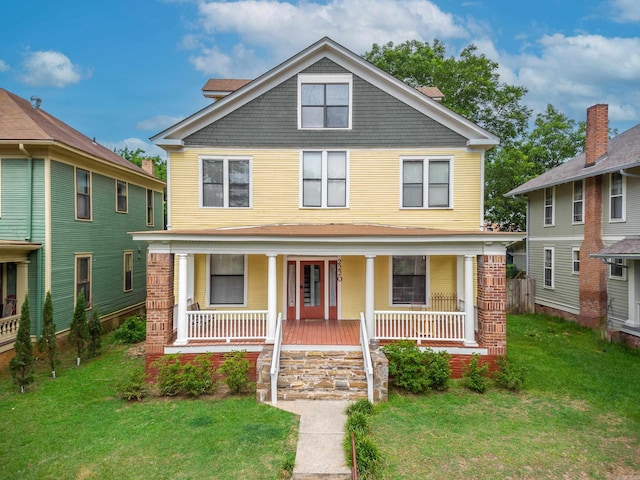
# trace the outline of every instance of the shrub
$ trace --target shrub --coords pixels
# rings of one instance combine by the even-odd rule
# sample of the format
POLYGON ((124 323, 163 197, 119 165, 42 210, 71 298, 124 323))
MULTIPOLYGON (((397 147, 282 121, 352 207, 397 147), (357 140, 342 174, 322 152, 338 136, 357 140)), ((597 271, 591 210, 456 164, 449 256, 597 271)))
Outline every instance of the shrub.
POLYGON ((136 368, 130 371, 121 381, 117 386, 118 395, 121 398, 128 401, 141 401, 148 393, 148 388, 146 382, 146 376, 144 367, 136 368))
POLYGON ((52 372, 52 377, 56 379, 56 367, 58 363, 57 341, 56 332, 56 326, 54 322, 52 300, 50 291, 47 291, 43 309, 43 319, 42 334, 38 340, 38 350, 46 355, 52 372))
POLYGON ((249 362, 246 357, 246 350, 240 351, 232 351, 226 354, 224 361, 217 371, 219 373, 224 375, 224 380, 232 393, 240 393, 246 391, 250 388, 251 384, 249 380, 249 362))
POLYGON ((144 318, 138 315, 134 315, 127 318, 123 324, 115 331, 114 337, 116 341, 126 344, 132 344, 142 342, 146 337, 146 324, 144 318))
POLYGON ((210 355, 197 355, 193 362, 184 365, 180 374, 179 374, 181 390, 192 396, 197 396, 211 392, 214 388, 214 384, 211 373, 211 365, 210 355))
POLYGON ((381 453, 376 443, 368 436, 355 435, 356 453, 357 468, 360 479, 370 479, 375 478, 377 472, 380 466, 381 458, 381 453))
POLYGON ((80 366, 81 356, 85 349, 88 336, 88 328, 86 316, 86 308, 84 290, 81 290, 77 298, 72 320, 69 331, 68 339, 71 344, 75 346, 77 358, 76 359, 77 366, 80 366))
POLYGON ((480 355, 478 354, 473 354, 470 362, 463 367, 463 385, 469 389, 483 394, 487 389, 489 380, 487 376, 489 367, 487 364, 479 365, 480 355))
POLYGON ((500 356, 497 361, 498 369, 495 374, 495 381, 498 387, 516 392, 521 390, 524 386, 525 374, 522 368, 513 367, 504 356, 500 356))
POLYGON ((425 352, 427 360, 428 376, 430 385, 432 389, 442 391, 447 390, 451 376, 450 362, 450 354, 444 351, 435 353, 429 349, 425 352))
POLYGON ((160 395, 167 396, 174 396, 181 392, 181 380, 180 376, 182 369, 178 354, 170 354, 158 358, 152 365, 158 369, 157 382, 160 395))
POLYGON ((367 399, 361 398, 356 401, 348 406, 345 410, 345 414, 348 416, 354 413, 358 412, 369 415, 373 413, 373 404, 367 399))
POLYGON ((348 432, 352 432, 356 435, 367 435, 370 431, 369 418, 367 414, 360 412, 352 412, 347 418, 345 429, 348 432))
POLYGON ((90 357, 95 357, 100 353, 101 347, 102 323, 100 320, 98 312, 96 307, 94 306, 91 318, 88 323, 88 327, 89 341, 88 348, 90 357))
POLYGON ((25 390, 25 387, 34 381, 34 367, 35 359, 30 334, 30 327, 31 321, 28 300, 26 296, 22 306, 18 330, 14 346, 15 355, 10 361, 9 366, 14 383, 20 388, 23 394, 25 390))
POLYGON ((399 340, 383 347, 383 351, 389 360, 389 373, 392 378, 393 385, 413 393, 420 393, 430 386, 430 381, 427 370, 426 355, 410 340, 399 340))
POLYGON ((511 279, 516 278, 519 272, 520 272, 516 265, 512 263, 506 265, 506 277, 511 279))

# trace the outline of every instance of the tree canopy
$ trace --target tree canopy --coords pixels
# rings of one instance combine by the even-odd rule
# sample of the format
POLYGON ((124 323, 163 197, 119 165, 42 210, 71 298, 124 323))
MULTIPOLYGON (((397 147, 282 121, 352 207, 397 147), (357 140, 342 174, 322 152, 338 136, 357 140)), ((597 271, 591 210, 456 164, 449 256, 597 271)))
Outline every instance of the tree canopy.
POLYGON ((167 178, 166 161, 159 156, 149 156, 143 149, 139 148, 135 150, 130 149, 127 147, 119 149, 115 149, 114 152, 131 162, 140 167, 142 166, 142 160, 148 159, 153 161, 156 178, 166 182, 167 178))

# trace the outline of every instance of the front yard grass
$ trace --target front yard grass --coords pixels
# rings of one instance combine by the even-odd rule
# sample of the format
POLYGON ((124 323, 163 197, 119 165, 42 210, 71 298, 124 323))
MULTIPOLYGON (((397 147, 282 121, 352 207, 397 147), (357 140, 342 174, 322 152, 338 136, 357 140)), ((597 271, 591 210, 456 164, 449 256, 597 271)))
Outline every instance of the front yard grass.
POLYGON ((142 359, 130 359, 124 355, 125 346, 107 346, 103 355, 94 360, 84 361, 80 368, 61 368, 57 379, 46 378, 51 374, 39 364, 35 387, 20 395, 7 377, 0 381, 0 450, 2 454, 1 478, 30 479, 235 479, 239 478, 279 479, 286 461, 296 456, 297 420, 289 413, 257 403, 254 396, 239 397, 186 399, 153 398, 137 403, 129 403, 118 398, 116 385, 129 369, 142 366, 142 359))
POLYGON ((456 381, 447 393, 431 393, 419 396, 393 393, 388 403, 376 406, 377 414, 371 418, 373 437, 381 449, 384 462, 379 478, 488 479, 504 478, 521 479, 601 479, 640 478, 640 352, 602 341, 598 333, 555 318, 540 315, 508 316, 508 358, 512 364, 526 368, 525 392, 514 394, 493 388, 483 395, 468 392, 456 381))

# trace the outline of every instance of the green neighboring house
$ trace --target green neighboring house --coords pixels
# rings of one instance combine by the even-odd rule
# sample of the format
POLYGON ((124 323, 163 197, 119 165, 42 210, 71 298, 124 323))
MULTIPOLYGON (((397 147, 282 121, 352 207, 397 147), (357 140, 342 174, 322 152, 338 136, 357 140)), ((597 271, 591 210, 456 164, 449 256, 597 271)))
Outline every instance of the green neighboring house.
POLYGON ((57 333, 67 332, 72 319, 76 296, 83 290, 88 301, 88 309, 97 308, 104 322, 124 317, 144 308, 146 297, 146 245, 134 241, 127 231, 163 230, 163 191, 165 184, 153 176, 151 167, 140 168, 92 140, 41 109, 39 98, 33 103, 0 88, 0 305, 0 354, 12 350, 17 330, 21 305, 28 294, 31 314, 31 334, 39 336, 42 326, 42 309, 46 291, 51 290, 57 333))

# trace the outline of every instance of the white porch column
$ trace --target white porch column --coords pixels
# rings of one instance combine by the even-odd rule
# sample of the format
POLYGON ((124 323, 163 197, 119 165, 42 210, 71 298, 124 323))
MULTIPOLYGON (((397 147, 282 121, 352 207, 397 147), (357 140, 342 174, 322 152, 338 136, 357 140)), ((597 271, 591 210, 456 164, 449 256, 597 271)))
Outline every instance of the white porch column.
POLYGON ((465 346, 477 346, 475 339, 474 305, 473 272, 473 255, 465 255, 464 270, 464 289, 465 311, 465 338, 464 342, 465 346))
POLYGON ((21 309, 27 295, 28 291, 28 273, 29 261, 23 261, 17 263, 16 273, 17 275, 16 292, 16 314, 19 315, 21 314, 21 309))
POLYGON ((175 254, 178 258, 178 269, 179 273, 178 280, 178 308, 177 331, 177 337, 174 345, 187 345, 187 309, 188 287, 188 254, 175 254))
POLYGON ((276 254, 267 254, 268 260, 268 298, 267 311, 268 309, 267 318, 267 336, 266 343, 275 343, 275 338, 277 315, 277 281, 276 258, 276 254))
POLYGON ((375 306, 374 297, 374 261, 375 255, 366 255, 365 280, 365 319, 367 330, 367 334, 370 339, 374 338, 375 330, 375 317, 374 310, 375 306))
POLYGON ((459 306, 464 299, 464 256, 456 256, 456 286, 457 306, 459 306))
POLYGON ((187 263, 188 271, 188 278, 187 299, 191 299, 192 302, 195 302, 194 277, 195 269, 195 261, 194 263, 195 258, 193 254, 189 254, 187 263))

